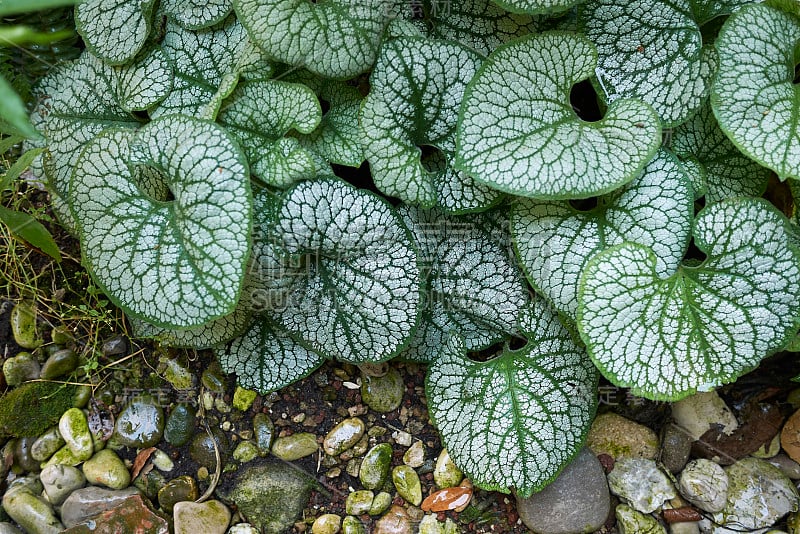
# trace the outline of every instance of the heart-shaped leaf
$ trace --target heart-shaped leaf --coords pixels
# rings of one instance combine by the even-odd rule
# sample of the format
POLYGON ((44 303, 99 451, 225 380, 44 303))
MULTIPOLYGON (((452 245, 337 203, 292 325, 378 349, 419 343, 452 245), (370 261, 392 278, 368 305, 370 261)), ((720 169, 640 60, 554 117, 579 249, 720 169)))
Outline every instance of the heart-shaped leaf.
POLYGON ((110 67, 88 52, 84 52, 77 60, 57 67, 40 82, 36 92, 38 105, 32 116, 33 123, 46 137, 48 157, 44 158, 44 169, 50 185, 64 199, 69 198, 69 182, 73 167, 80 153, 82 145, 106 128, 136 128, 140 124, 137 118, 124 109, 123 104, 129 109, 140 109, 160 100, 169 90, 169 76, 160 54, 157 50, 124 67, 110 67))
POLYGON ((324 363, 325 358, 306 348, 266 314, 254 318, 244 334, 221 347, 216 348, 214 352, 224 372, 237 374, 237 384, 245 388, 257 391, 263 395, 282 388, 307 376, 324 363))
POLYGON ((454 335, 442 348, 439 356, 430 367, 426 381, 426 391, 431 416, 452 459, 476 485, 485 489, 506 492, 512 487, 520 497, 526 497, 550 483, 582 447, 596 408, 597 373, 588 357, 575 344, 554 313, 540 300, 536 300, 521 316, 520 325, 529 342, 519 350, 505 349, 501 355, 484 363, 467 359, 463 340, 454 335))
POLYGON ((460 44, 421 38, 399 38, 386 42, 370 79, 371 90, 364 102, 361 113, 365 153, 376 185, 384 193, 424 207, 440 206, 450 212, 486 209, 499 198, 499 193, 473 181, 470 177, 453 169, 457 115, 467 82, 480 66, 482 56, 460 44), (432 158, 425 158, 427 150, 432 152, 432 158))
POLYGON ((720 66, 711 97, 711 105, 721 128, 743 153, 776 172, 782 178, 791 177, 800 178, 800 100, 794 80, 797 59, 796 44, 800 38, 800 19, 790 14, 765 5, 755 4, 744 7, 729 17, 722 29, 716 42, 720 60, 720 66))
POLYGON ((82 255, 98 284, 116 304, 132 315, 161 327, 184 328, 202 325, 232 312, 238 300, 250 248, 249 240, 241 238, 251 234, 251 203, 248 171, 244 157, 230 135, 217 125, 183 116, 171 116, 153 121, 134 134, 113 130, 102 133, 87 145, 76 165, 71 184, 70 206, 76 219, 80 221, 82 255), (133 169, 139 164, 160 172, 174 198, 152 198, 139 188, 133 169))
POLYGON ((502 247, 503 240, 485 230, 490 225, 481 217, 458 218, 447 216, 437 210, 422 210, 406 205, 399 208, 399 213, 412 233, 418 246, 423 273, 423 303, 420 324, 410 345, 402 354, 403 358, 426 362, 434 360, 452 332, 456 332, 463 340, 467 350, 478 351, 515 333, 517 317, 528 300, 528 293, 519 270, 515 264, 508 248, 502 247))
POLYGON ((588 124, 577 117, 568 97, 573 85, 594 73, 597 54, 591 42, 581 35, 562 32, 548 32, 527 37, 495 49, 469 84, 461 105, 455 166, 494 188, 522 196, 556 199, 589 197, 611 191, 632 180, 650 159, 660 144, 661 134, 658 120, 651 107, 637 100, 622 99, 612 102, 603 120, 588 124))
POLYGON ((535 32, 539 28, 536 19, 528 14, 516 13, 509 13, 490 0, 468 0, 461 2, 452 2, 448 0, 445 5, 446 9, 442 8, 442 0, 431 0, 430 19, 432 28, 431 33, 432 37, 459 42, 486 56, 498 46, 516 37, 535 32))
POLYGON ((689 0, 650 0, 635 2, 624 0, 591 0, 580 6, 579 25, 597 47, 598 55, 596 77, 601 96, 609 103, 621 98, 637 98, 651 105, 658 114, 664 127, 674 126, 683 122, 698 109, 709 92, 716 65, 716 55, 712 46, 703 46, 700 29, 693 19, 689 0), (643 13, 647 13, 648 23, 642 24, 643 13))
POLYGON ((75 19, 76 27, 89 51, 109 64, 118 65, 128 62, 137 55, 144 45, 151 30, 155 0, 132 1, 128 0, 83 0, 75 7, 75 19))
POLYGON ((325 356, 355 363, 387 360, 405 347, 417 326, 420 295, 420 274, 417 262, 417 253, 408 230, 388 203, 373 194, 355 188, 337 179, 323 179, 298 184, 286 192, 278 209, 273 231, 278 244, 302 270, 300 276, 294 276, 285 307, 274 311, 275 317, 287 330, 303 339, 311 349, 325 356))
POLYGON ((269 185, 277 187, 286 187, 299 180, 314 177, 317 170, 313 156, 294 138, 284 136, 292 129, 304 133, 310 133, 319 125, 321 118, 321 108, 316 96, 309 88, 303 85, 271 80, 248 82, 239 85, 220 109, 217 121, 238 138, 245 150, 253 174, 269 185))
POLYGON ((198 29, 211 26, 225 19, 232 9, 232 4, 231 0, 161 0, 160 7, 168 17, 183 27, 189 29, 198 29))
POLYGON ((672 131, 670 149, 681 159, 694 159, 702 165, 706 188, 705 195, 707 204, 724 199, 737 196, 761 196, 766 187, 770 171, 742 154, 725 135, 719 127, 709 104, 707 102, 695 116, 672 131))
POLYGON ((691 0, 691 6, 694 19, 700 26, 714 18, 726 15, 729 15, 745 5, 754 3, 754 0, 691 0))
POLYGON ((223 22, 212 27, 195 31, 187 30, 172 22, 167 23, 162 47, 174 66, 175 76, 173 89, 151 116, 155 117, 178 113, 210 119, 214 118, 220 102, 232 92, 244 71, 263 70, 266 77, 272 70, 265 58, 258 56, 248 38, 244 27, 232 16, 223 22))
POLYGON ((633 393, 652 399, 674 400, 730 382, 757 365, 762 358, 783 346, 794 332, 794 322, 800 313, 800 253, 787 240, 787 221, 774 207, 760 199, 735 198, 707 206, 696 218, 694 230, 694 244, 708 256, 698 267, 681 266, 671 277, 663 278, 656 272, 656 255, 644 245, 626 243, 607 249, 590 260, 582 275, 579 296, 578 327, 591 357, 604 375, 617 385, 632 388, 633 393))
POLYGON ((308 69, 316 74, 337 79, 351 78, 369 69, 374 62, 383 32, 391 17, 393 1, 387 0, 360 0, 356 2, 345 0, 328 0, 324 2, 312 3, 305 0, 234 0, 234 7, 239 19, 247 29, 253 41, 275 60, 308 69))
POLYGON ((575 319, 578 306, 577 296, 581 272, 590 258, 603 249, 627 241, 632 241, 653 247, 657 260, 657 274, 667 276, 675 270, 683 258, 689 239, 694 212, 693 203, 693 192, 690 179, 674 156, 662 148, 645 168, 642 175, 621 189, 598 199, 596 207, 588 211, 580 211, 565 201, 544 201, 526 200, 515 205, 512 217, 513 240, 522 266, 533 287, 551 301, 559 312, 575 319))

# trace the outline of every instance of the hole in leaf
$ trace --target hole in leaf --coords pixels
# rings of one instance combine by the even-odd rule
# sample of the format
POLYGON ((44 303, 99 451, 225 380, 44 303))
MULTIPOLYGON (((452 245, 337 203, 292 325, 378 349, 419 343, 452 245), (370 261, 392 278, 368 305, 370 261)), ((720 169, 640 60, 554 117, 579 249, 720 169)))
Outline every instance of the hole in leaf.
POLYGON ((693 238, 689 244, 686 254, 682 263, 687 266, 696 266, 703 262, 707 258, 706 254, 699 249, 695 244, 693 238))
MULTIPOLYGON (((376 187, 372 179, 369 168, 368 162, 365 161, 360 167, 356 168, 332 163, 331 165, 334 175, 359 188, 368 190, 377 194, 383 196, 376 187)), ((387 197, 388 201, 394 203, 392 199, 387 197)))
POLYGON ((144 122, 148 122, 150 120, 149 113, 145 110, 140 110, 138 111, 133 111, 132 114, 135 118, 144 122))
POLYGON ((518 350, 524 347, 528 342, 523 338, 516 337, 512 337, 508 343, 508 347, 512 350, 518 350))
POLYGON ((584 199, 572 199, 568 201, 571 207, 578 211, 584 212, 588 212, 594 210, 598 205, 598 197, 592 197, 584 199))
POLYGON ((498 342, 482 350, 467 353, 468 358, 474 361, 481 362, 486 362, 500 355, 503 351, 505 342, 498 342))
POLYGON ((426 171, 435 173, 443 171, 446 168, 447 160, 444 154, 436 147, 429 145, 420 145, 421 155, 421 162, 426 171))
POLYGON ((592 85, 588 80, 584 80, 573 86, 570 92, 570 103, 573 109, 580 119, 587 122, 595 122, 600 120, 602 116, 598 102, 596 93, 592 85))
POLYGON ((322 113, 323 117, 330 109, 330 102, 324 99, 319 98, 319 100, 322 113))

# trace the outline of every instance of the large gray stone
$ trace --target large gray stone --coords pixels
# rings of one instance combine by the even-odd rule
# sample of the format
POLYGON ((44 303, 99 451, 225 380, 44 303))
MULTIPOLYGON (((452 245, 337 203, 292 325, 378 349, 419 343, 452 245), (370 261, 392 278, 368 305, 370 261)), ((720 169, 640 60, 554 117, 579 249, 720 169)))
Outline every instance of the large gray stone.
POLYGON ((129 497, 140 494, 138 489, 131 487, 121 490, 114 490, 92 486, 75 490, 64 502, 61 508, 61 520, 65 527, 69 528, 80 523, 89 518, 116 507, 129 497))
POLYGON ((317 484, 314 478, 293 465, 283 462, 269 459, 262 463, 247 466, 240 471, 229 490, 218 490, 218 494, 224 499, 235 504, 240 514, 263 534, 281 534, 289 529, 308 503, 311 491, 317 484))
POLYGON ((517 506, 520 517, 527 527, 540 534, 571 534, 581 532, 588 533, 599 529, 604 523, 610 511, 610 496, 604 471, 600 463, 590 450, 584 448, 562 472, 555 481, 541 491, 528 498, 517 498, 517 506))

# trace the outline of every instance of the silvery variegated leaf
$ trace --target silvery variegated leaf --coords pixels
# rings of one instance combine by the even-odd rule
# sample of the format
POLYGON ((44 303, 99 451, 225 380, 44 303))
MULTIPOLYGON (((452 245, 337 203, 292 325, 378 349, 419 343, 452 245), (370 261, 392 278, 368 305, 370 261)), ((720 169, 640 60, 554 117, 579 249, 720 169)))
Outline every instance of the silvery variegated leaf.
POLYGON ((709 104, 707 102, 694 117, 673 130, 669 148, 680 158, 687 161, 693 159, 702 166, 705 183, 704 195, 708 204, 727 198, 738 196, 761 196, 765 191, 770 174, 769 170, 741 153, 720 129, 709 104))
POLYGON ((88 52, 84 52, 77 60, 57 66, 41 81, 36 90, 37 105, 32 115, 33 122, 46 138, 48 155, 43 160, 43 165, 50 187, 65 200, 69 200, 69 183, 74 165, 82 150, 82 146, 100 132, 108 128, 137 128, 141 122, 129 111, 148 109, 165 97, 171 87, 171 74, 162 52, 156 48, 131 63, 120 67, 109 66, 88 52))
POLYGON ((80 224, 82 256, 97 283, 114 303, 133 316, 164 328, 187 328, 199 326, 231 313, 239 300, 250 249, 250 241, 241 237, 250 235, 252 202, 247 164, 236 143, 226 131, 212 123, 182 116, 172 116, 155 120, 134 133, 118 130, 103 132, 88 144, 77 162, 70 186, 70 209, 80 224), (155 169, 168 186, 173 198, 153 198, 141 189, 134 171, 138 165, 155 169))
POLYGON ((797 91, 795 68, 797 57, 796 43, 800 40, 800 17, 763 4, 754 4, 742 8, 727 19, 715 44, 719 54, 720 66, 711 97, 712 108, 722 130, 744 154, 776 172, 780 178, 800 178, 800 102, 797 91))
POLYGON ((366 71, 373 65, 385 29, 394 16, 392 12, 394 4, 393 0, 328 0, 324 2, 312 3, 305 0, 234 0, 234 8, 239 19, 247 29, 253 41, 273 59, 297 67, 303 67, 318 75, 336 79, 348 79, 366 71))
POLYGON ((761 199, 736 198, 721 201, 706 207, 697 217, 693 230, 695 246, 706 254, 706 260, 694 266, 682 265, 669 277, 657 273, 657 258, 650 247, 629 242, 605 250, 590 260, 581 277, 577 324, 590 356, 603 374, 616 385, 631 388, 633 393, 650 399, 675 400, 731 382, 756 366, 766 356, 784 346, 796 331, 795 322, 800 314, 800 252, 788 242, 788 221, 772 205, 761 199))
POLYGON ((298 180, 314 178, 318 170, 313 155, 296 138, 285 136, 292 130, 306 134, 315 130, 320 123, 322 116, 320 105, 314 92, 304 85, 272 80, 242 82, 221 106, 216 120, 239 140, 248 158, 252 174, 268 185, 276 187, 287 187, 298 180))
POLYGON ((75 7, 75 24, 88 50, 109 64, 118 65, 128 62, 144 47, 153 25, 153 14, 156 0, 83 0, 75 7))
POLYGON ((422 207, 438 206, 449 212, 461 212, 487 209, 500 198, 500 193, 474 181, 470 176, 453 168, 458 110, 467 83, 480 66, 482 58, 478 53, 458 43, 420 38, 396 38, 385 43, 370 78, 371 89, 362 107, 360 118, 364 140, 363 144, 374 182, 383 193, 422 207))
POLYGON ((275 320, 312 350, 326 357, 357 363, 386 360, 400 352, 410 340, 418 323, 420 299, 420 272, 417 262, 417 252, 411 235, 396 212, 385 200, 364 190, 357 189, 336 178, 320 178, 312 181, 301 182, 285 192, 275 212, 274 238, 286 261, 301 274, 294 276, 283 307, 272 311, 275 320))
POLYGON ((231 0, 161 0, 160 4, 160 8, 169 18, 185 28, 190 29, 198 29, 208 27, 220 22, 226 18, 233 8, 231 0))
POLYGON ((507 347, 500 355, 483 363, 468 359, 463 341, 456 333, 443 346, 439 357, 431 365, 425 382, 430 414, 452 459, 477 487, 509 493, 512 488, 520 497, 527 497, 549 484, 581 449, 596 409, 598 374, 585 352, 577 347, 552 310, 538 298, 520 316, 520 328, 527 339, 527 345, 515 351, 507 347))
POLYGON ((524 200, 513 206, 512 233, 519 260, 532 286, 552 303, 558 311, 575 320, 578 308, 578 292, 581 273, 589 260, 599 252, 609 247, 630 241, 652 247, 657 259, 656 271, 659 276, 667 276, 673 273, 683 258, 689 242, 694 212, 694 197, 690 176, 685 172, 675 156, 662 148, 648 164, 641 175, 619 190, 599 198, 596 207, 588 211, 579 211, 566 201, 548 201, 524 200))
POLYGON ((545 199, 585 198, 609 192, 632 180, 652 157, 661 142, 661 131, 657 116, 650 106, 634 99, 619 99, 611 103, 603 119, 596 122, 585 122, 577 116, 571 105, 569 96, 572 86, 594 74, 598 52, 589 40, 578 34, 563 32, 546 32, 525 37, 496 49, 483 64, 468 86, 460 110, 455 167, 491 187, 517 195, 545 199))
POLYGON ((413 339, 401 357, 413 360, 429 362, 436 359, 451 333, 455 332, 463 339, 467 350, 478 351, 507 338, 516 331, 516 323, 520 310, 528 303, 528 291, 510 249, 507 227, 503 233, 492 232, 491 224, 483 214, 460 217, 449 216, 436 209, 426 210, 404 205, 398 211, 413 235, 419 251, 423 277, 423 300, 420 323, 413 339))
POLYGON ((713 46, 703 44, 699 25, 694 21, 689 0, 641 0, 635 3, 624 0, 589 0, 578 8, 580 28, 597 47, 598 59, 595 75, 599 95, 610 103, 622 98, 637 98, 651 105, 658 114, 664 128, 681 124, 698 109, 709 93, 717 63, 716 55, 713 46))

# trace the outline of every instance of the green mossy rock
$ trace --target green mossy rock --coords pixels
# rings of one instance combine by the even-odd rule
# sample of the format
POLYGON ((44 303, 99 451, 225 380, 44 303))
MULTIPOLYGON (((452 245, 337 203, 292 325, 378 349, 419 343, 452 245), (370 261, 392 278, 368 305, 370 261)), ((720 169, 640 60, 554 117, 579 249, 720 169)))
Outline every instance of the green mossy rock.
POLYGON ((64 412, 73 406, 77 389, 75 386, 43 382, 29 382, 9 391, 0 398, 0 435, 17 437, 26 436, 39 436, 57 423, 64 412))

